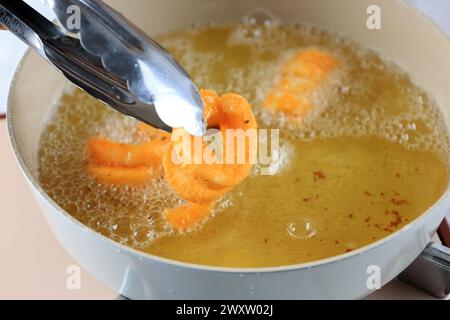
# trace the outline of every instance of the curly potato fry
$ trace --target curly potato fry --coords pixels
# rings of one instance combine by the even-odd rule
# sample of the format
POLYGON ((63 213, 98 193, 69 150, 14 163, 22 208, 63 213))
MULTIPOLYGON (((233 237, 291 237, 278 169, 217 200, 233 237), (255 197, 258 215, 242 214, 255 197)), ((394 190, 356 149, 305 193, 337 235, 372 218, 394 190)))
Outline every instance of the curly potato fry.
POLYGON ((160 166, 162 161, 162 156, 167 145, 167 141, 155 140, 139 144, 128 144, 118 143, 107 139, 97 138, 91 138, 88 142, 88 156, 91 161, 97 163, 112 166, 132 167, 149 166, 160 166))
MULTIPOLYGON (((176 141, 172 141, 170 146, 166 149, 163 164, 167 180, 174 190, 185 199, 191 202, 198 203, 205 203, 210 202, 214 194, 219 197, 244 180, 249 174, 253 165, 250 160, 252 160, 249 155, 250 141, 245 138, 245 144, 240 146, 244 148, 245 160, 239 163, 236 157, 239 145, 235 143, 229 144, 236 150, 233 150, 235 157, 228 162, 216 163, 192 163, 192 157, 181 157, 174 159, 175 153, 174 148, 178 146, 180 150, 181 139, 176 141), (184 178, 180 179, 172 179, 175 174, 173 171, 177 171, 184 178), (202 185, 197 189, 192 186, 202 185), (204 192, 205 185, 209 192, 204 192)), ((227 129, 241 129, 244 131, 248 129, 255 129, 254 133, 256 133, 257 124, 249 104, 245 99, 238 95, 230 93, 220 97, 212 91, 205 90, 201 90, 201 94, 205 102, 204 116, 208 126, 216 128, 222 133, 223 141, 222 146, 223 150, 222 154, 227 154, 227 129)), ((183 129, 174 129, 172 136, 183 137, 190 137, 183 129)), ((257 137, 256 139, 253 143, 257 144, 257 137)))
POLYGON ((169 183, 179 196, 188 201, 200 204, 206 204, 214 201, 224 195, 229 189, 224 187, 215 188, 205 180, 185 172, 182 164, 178 164, 173 161, 171 152, 166 152, 163 161, 164 172, 166 181, 169 183))
POLYGON ((172 209, 167 209, 164 211, 164 215, 167 220, 173 227, 181 231, 185 231, 195 225, 199 223, 208 216, 214 204, 208 204, 204 205, 193 203, 189 203, 186 205, 178 208, 172 209))
MULTIPOLYGON (((182 139, 178 141, 176 136, 195 141, 184 129, 178 128, 173 129, 172 135, 144 124, 139 124, 135 133, 136 136, 144 136, 151 140, 137 144, 125 144, 98 137, 89 139, 87 143, 87 154, 88 158, 87 171, 90 176, 104 184, 129 185, 139 186, 144 185, 164 173, 165 178, 179 196, 188 201, 186 205, 173 209, 166 209, 164 215, 173 228, 182 231, 186 230, 203 220, 209 213, 217 200, 232 189, 249 175, 256 151, 251 154, 251 143, 257 144, 256 130, 257 124, 249 104, 243 97, 232 93, 225 94, 220 97, 213 91, 201 90, 201 95, 205 103, 204 116, 208 126, 219 130, 223 135, 222 153, 226 155, 231 151, 230 162, 220 163, 206 163, 202 161, 197 164, 177 155, 174 149, 183 143, 182 139), (252 141, 245 136, 242 145, 232 142, 233 151, 228 147, 227 140, 238 139, 233 135, 227 135, 229 129, 238 129, 245 133, 249 129, 254 129, 256 138, 252 141), (239 162, 239 150, 243 159, 239 162)), ((200 139, 201 152, 210 147, 204 141, 200 139)), ((190 152, 195 150, 192 142, 190 152)), ((210 152, 214 158, 214 152, 210 152)))
POLYGON ((131 168, 100 165, 89 163, 87 166, 87 170, 88 174, 98 181, 104 184, 119 185, 126 185, 141 186, 149 183, 157 175, 161 175, 163 171, 150 167, 137 167, 131 168))
POLYGON ((281 71, 280 77, 274 87, 267 95, 263 103, 265 107, 272 111, 281 112, 291 117, 301 120, 314 107, 310 100, 311 93, 322 85, 332 72, 339 66, 340 62, 334 57, 328 53, 317 49, 308 49, 300 52, 286 62, 281 71))

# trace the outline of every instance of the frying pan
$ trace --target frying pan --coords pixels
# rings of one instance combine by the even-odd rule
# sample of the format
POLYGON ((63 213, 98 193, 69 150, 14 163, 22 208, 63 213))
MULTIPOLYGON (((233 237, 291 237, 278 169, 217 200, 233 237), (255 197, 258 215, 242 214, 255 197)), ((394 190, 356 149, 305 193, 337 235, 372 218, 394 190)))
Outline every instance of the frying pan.
MULTIPOLYGON (((51 228, 66 250, 87 270, 102 282, 130 299, 268 299, 361 298, 376 289, 370 283, 373 265, 378 268, 382 285, 390 281, 415 260, 425 247, 450 208, 449 191, 415 220, 396 232, 372 244, 351 252, 323 260, 283 267, 246 269, 211 267, 178 262, 143 253, 115 242, 88 228, 73 218, 55 203, 39 185, 37 173, 39 140, 56 102, 67 84, 66 80, 36 54, 28 52, 17 71, 10 94, 7 118, 10 140, 19 164, 51 228)), ((424 16, 402 1, 383 0, 153 0, 110 0, 109 4, 124 14, 146 32, 153 36, 183 28, 197 22, 238 20, 257 9, 267 10, 283 21, 309 23, 342 35, 377 51, 410 73, 415 82, 424 88, 436 99, 444 116, 446 125, 450 125, 450 42, 438 28, 424 16), (372 4, 381 9, 381 30, 367 28, 368 8, 372 4)))

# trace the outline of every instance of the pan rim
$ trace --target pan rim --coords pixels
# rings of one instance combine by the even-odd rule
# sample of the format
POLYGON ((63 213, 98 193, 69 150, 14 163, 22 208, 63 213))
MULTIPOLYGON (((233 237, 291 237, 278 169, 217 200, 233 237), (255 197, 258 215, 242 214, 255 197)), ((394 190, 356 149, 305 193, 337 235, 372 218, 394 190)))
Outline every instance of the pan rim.
MULTIPOLYGON (((162 257, 145 252, 136 249, 119 243, 107 237, 88 227, 73 217, 62 208, 44 191, 39 182, 31 173, 26 164, 20 152, 15 135, 14 126, 14 120, 12 114, 14 102, 13 94, 16 90, 18 86, 18 77, 22 70, 32 50, 28 49, 22 58, 15 72, 10 88, 8 96, 6 117, 9 140, 16 159, 22 172, 35 192, 43 199, 68 222, 81 231, 88 232, 95 238, 108 244, 124 252, 141 257, 149 262, 154 262, 170 265, 174 267, 200 271, 226 273, 231 274, 264 274, 294 271, 314 268, 349 259, 358 256, 382 246, 388 243, 395 238, 400 237, 416 229, 421 225, 425 223, 425 219, 431 214, 450 197, 450 185, 438 200, 414 220, 409 223, 402 228, 381 239, 347 253, 341 254, 323 259, 297 264, 272 267, 263 267, 243 268, 211 266, 184 262, 162 257)), ((450 45, 450 35, 447 35, 434 21, 413 5, 402 0, 396 0, 402 5, 414 11, 430 24, 440 36, 445 38, 450 45)))

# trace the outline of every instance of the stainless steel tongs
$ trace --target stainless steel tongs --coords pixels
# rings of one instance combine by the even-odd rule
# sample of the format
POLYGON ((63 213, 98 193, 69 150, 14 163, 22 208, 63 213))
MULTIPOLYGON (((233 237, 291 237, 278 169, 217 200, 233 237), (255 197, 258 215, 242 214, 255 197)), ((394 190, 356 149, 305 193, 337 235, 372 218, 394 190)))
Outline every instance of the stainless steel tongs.
POLYGON ((60 24, 52 23, 24 2, 20 0, 0 0, 0 23, 6 27, 56 67, 72 82, 93 96, 109 105, 120 112, 133 117, 153 126, 169 131, 173 128, 182 127, 195 136, 203 134, 205 129, 202 117, 203 104, 198 91, 189 76, 167 51, 132 24, 123 16, 99 0, 47 0, 60 24))

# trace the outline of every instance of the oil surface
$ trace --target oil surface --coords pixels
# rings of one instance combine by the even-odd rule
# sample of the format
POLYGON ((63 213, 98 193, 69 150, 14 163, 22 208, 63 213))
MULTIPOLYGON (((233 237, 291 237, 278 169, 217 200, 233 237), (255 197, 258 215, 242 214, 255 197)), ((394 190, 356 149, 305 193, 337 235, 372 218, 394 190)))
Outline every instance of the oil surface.
POLYGON ((91 179, 84 171, 86 139, 97 134, 124 142, 137 142, 141 139, 132 134, 137 123, 119 114, 77 90, 64 96, 41 139, 39 175, 43 187, 55 201, 77 219, 112 239, 150 253, 182 261, 209 265, 239 267, 264 267, 294 264, 333 256, 353 250, 389 235, 420 215, 442 195, 448 184, 448 169, 449 141, 443 120, 433 101, 400 70, 374 53, 326 32, 308 26, 290 26, 268 21, 259 25, 253 21, 247 24, 198 27, 160 37, 161 43, 178 59, 199 86, 223 93, 233 91, 245 96, 251 102, 260 128, 280 128, 281 162, 274 175, 260 175, 257 170, 234 191, 221 200, 211 216, 204 224, 186 234, 180 234, 170 228, 161 216, 163 208, 179 206, 182 202, 162 178, 143 188, 103 186, 91 179), (341 68, 312 98, 316 107, 300 124, 266 112, 260 103, 272 85, 283 62, 298 51, 309 47, 317 47, 330 52, 341 60, 341 68))

